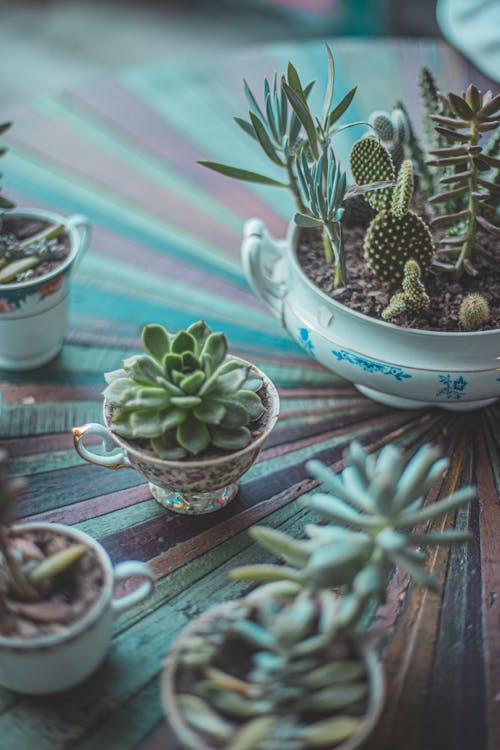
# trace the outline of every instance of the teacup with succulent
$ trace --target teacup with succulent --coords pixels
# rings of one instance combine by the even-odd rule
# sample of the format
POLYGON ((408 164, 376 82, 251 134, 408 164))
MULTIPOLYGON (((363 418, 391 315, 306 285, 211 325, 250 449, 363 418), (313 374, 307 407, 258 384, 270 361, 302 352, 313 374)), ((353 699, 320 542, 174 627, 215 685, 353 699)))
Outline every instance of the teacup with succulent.
MULTIPOLYGON (((91 229, 88 220, 83 216, 75 215, 67 219, 57 214, 39 209, 15 209, 13 202, 0 194, 0 367, 15 370, 30 369, 43 364, 53 358, 60 349, 67 324, 67 299, 70 275, 76 266, 76 262, 87 249, 91 229)), ((0 136, 9 129, 11 123, 1 123, 0 136)), ((0 156, 8 149, 1 147, 0 156)))
POLYGON ((148 479, 154 497, 167 508, 186 514, 205 513, 222 508, 235 497, 238 490, 238 479, 253 463, 263 442, 273 428, 278 416, 279 401, 276 389, 268 377, 252 364, 229 354, 226 336, 220 332, 214 332, 201 320, 172 335, 160 324, 146 324, 142 332, 143 353, 126 358, 121 368, 105 375, 108 384, 104 392, 104 417, 106 425, 93 424, 74 429, 75 447, 85 460, 110 468, 134 467, 148 479), (104 439, 107 455, 100 455, 84 446, 82 437, 94 433, 104 439))
POLYGON ((286 241, 275 242, 261 221, 255 219, 247 222, 242 250, 244 268, 251 284, 298 343, 323 364, 349 380, 373 398, 397 406, 414 408, 437 403, 452 409, 477 408, 500 397, 500 385, 491 359, 499 344, 500 323, 498 261, 500 169, 500 94, 484 93, 472 84, 459 94, 440 94, 430 71, 424 68, 420 77, 427 142, 425 151, 416 135, 409 113, 402 102, 396 102, 392 112, 373 111, 367 123, 338 124, 356 94, 354 87, 337 103, 334 98, 335 65, 328 46, 328 77, 322 112, 316 117, 308 100, 314 82, 304 85, 292 62, 279 82, 265 81, 262 107, 246 83, 245 90, 250 109, 248 119, 236 118, 237 123, 285 174, 284 180, 206 160, 201 164, 232 178, 289 189, 294 199, 295 212, 286 241), (352 145, 350 156, 351 187, 335 152, 335 140, 344 129, 368 124, 371 130, 352 145))
POLYGON ((11 478, 7 475, 7 454, 0 449, 0 685, 22 693, 41 694, 59 691, 73 686, 91 674, 105 657, 110 642, 112 617, 141 601, 151 593, 154 583, 153 571, 144 563, 133 561, 123 562, 113 568, 109 558, 102 546, 87 534, 67 526, 40 522, 7 524, 8 515, 15 506, 15 501, 28 485, 23 479, 11 478), (114 601, 113 593, 118 581, 137 575, 144 581, 133 591, 114 601))
POLYGON ((167 658, 163 676, 163 705, 174 729, 186 746, 198 750, 310 750, 317 748, 352 750, 362 744, 374 729, 384 705, 384 674, 373 637, 360 626, 375 603, 384 602, 389 574, 396 564, 415 583, 435 590, 438 582, 427 572, 425 549, 435 545, 462 543, 471 537, 460 530, 434 531, 431 523, 468 502, 476 492, 468 486, 433 504, 425 505, 426 494, 444 472, 446 462, 435 447, 423 446, 410 458, 392 444, 383 448, 377 456, 367 454, 359 444, 352 443, 347 454, 347 466, 339 476, 318 461, 309 462, 308 469, 323 485, 306 500, 308 507, 321 521, 305 525, 305 539, 295 539, 273 528, 256 527, 251 530, 252 537, 284 562, 256 564, 234 569, 231 577, 260 584, 244 597, 208 610, 182 632, 167 658))

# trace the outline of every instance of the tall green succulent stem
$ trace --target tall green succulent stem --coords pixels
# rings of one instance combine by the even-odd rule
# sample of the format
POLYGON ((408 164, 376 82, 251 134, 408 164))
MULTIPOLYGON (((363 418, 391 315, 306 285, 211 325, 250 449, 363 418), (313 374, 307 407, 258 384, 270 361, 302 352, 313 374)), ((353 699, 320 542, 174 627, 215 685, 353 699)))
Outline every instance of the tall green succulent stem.
MULTIPOLYGON (((474 249, 474 242, 477 226, 477 222, 476 218, 478 213, 479 205, 476 193, 478 189, 477 176, 478 170, 474 162, 473 156, 469 155, 469 169, 471 174, 468 179, 468 191, 469 197, 468 206, 469 214, 467 226, 467 236, 455 265, 454 276, 458 279, 463 275, 465 262, 470 259, 474 249)), ((471 124, 470 146, 476 146, 480 139, 480 135, 474 123, 471 124)))
POLYGON ((335 264, 334 287, 336 289, 342 287, 345 283, 345 277, 342 260, 341 238, 338 223, 332 222, 325 222, 323 232, 323 241, 325 256, 327 263, 335 264))

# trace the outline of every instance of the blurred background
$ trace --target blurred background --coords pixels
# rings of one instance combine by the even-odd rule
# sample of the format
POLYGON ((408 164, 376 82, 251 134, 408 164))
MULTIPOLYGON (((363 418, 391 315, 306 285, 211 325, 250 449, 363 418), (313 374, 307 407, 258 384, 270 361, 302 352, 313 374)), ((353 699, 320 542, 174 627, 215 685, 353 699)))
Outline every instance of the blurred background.
POLYGON ((3 110, 12 103, 19 103, 37 94, 51 93, 96 78, 116 70, 176 59, 199 57, 265 41, 307 38, 326 38, 333 35, 358 35, 435 36, 441 34, 435 19, 435 0, 144 0, 134 2, 120 0, 0 0, 0 40, 3 68, 0 80, 0 101, 3 110))

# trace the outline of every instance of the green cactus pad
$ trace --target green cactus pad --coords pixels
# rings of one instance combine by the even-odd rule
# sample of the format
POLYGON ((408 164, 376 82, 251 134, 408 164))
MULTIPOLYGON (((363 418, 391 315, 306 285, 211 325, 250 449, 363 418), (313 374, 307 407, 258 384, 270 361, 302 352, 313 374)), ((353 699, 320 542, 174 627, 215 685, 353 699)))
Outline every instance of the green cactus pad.
POLYGON ((379 212, 371 222, 366 233, 364 243, 364 253, 368 264, 377 277, 384 281, 398 281, 402 278, 405 263, 412 258, 416 260, 423 271, 430 265, 433 252, 433 246, 431 234, 425 223, 414 212, 409 211, 401 218, 396 217, 390 210, 384 210, 379 212))
POLYGON ((391 204, 391 210, 394 215, 400 218, 408 212, 413 195, 414 180, 413 175, 413 167, 411 159, 407 159, 402 164, 398 176, 396 185, 394 189, 391 204))
MULTIPOLYGON (((350 165, 353 176, 357 184, 361 186, 376 182, 394 181, 395 177, 394 166, 390 155, 386 148, 379 143, 376 139, 370 136, 361 139, 354 144, 350 153, 350 165)), ((389 207, 393 192, 392 188, 385 188, 364 193, 364 198, 374 209, 378 211, 389 207)))

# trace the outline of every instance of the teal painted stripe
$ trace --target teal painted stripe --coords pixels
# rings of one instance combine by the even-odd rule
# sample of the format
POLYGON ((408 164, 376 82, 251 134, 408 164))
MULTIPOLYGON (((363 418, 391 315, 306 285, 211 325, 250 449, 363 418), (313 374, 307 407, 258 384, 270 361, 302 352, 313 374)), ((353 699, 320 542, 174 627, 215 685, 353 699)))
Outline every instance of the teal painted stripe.
POLYGON ((116 259, 105 258, 92 251, 86 255, 78 271, 78 283, 92 288, 92 294, 106 296, 110 294, 126 296, 127 306, 133 300, 146 298, 149 302, 163 306, 167 300, 169 307, 176 305, 177 309, 188 310, 195 309, 198 317, 210 316, 215 309, 219 316, 234 320, 236 306, 240 317, 251 327, 259 327, 268 326, 271 319, 269 313, 247 306, 239 301, 229 300, 197 286, 190 286, 189 268, 183 280, 170 280, 153 272, 122 263, 117 263, 116 259))
POLYGON ((181 195, 190 203, 211 214, 236 232, 241 230, 241 219, 231 211, 204 191, 200 190, 194 182, 187 179, 182 173, 172 170, 171 166, 150 154, 119 130, 120 122, 114 128, 107 122, 98 118, 91 110, 85 108, 73 99, 69 100, 62 97, 57 100, 43 99, 38 101, 36 110, 63 122, 72 132, 87 140, 105 153, 125 164, 129 169, 181 195))
POLYGON ((50 402, 30 404, 0 404, 0 437, 18 437, 30 435, 38 435, 51 432, 58 433, 70 431, 73 426, 93 421, 100 421, 102 406, 95 402, 82 401, 58 403, 50 402))
POLYGON ((8 166, 9 178, 6 182, 6 192, 10 187, 30 199, 66 214, 78 212, 86 214, 94 224, 101 225, 112 231, 153 249, 197 266, 239 285, 245 283, 238 259, 229 257, 214 246, 186 234, 139 209, 136 205, 110 195, 94 184, 85 183, 80 176, 60 173, 53 164, 43 163, 37 157, 18 150, 16 154, 10 152, 8 166))

